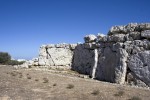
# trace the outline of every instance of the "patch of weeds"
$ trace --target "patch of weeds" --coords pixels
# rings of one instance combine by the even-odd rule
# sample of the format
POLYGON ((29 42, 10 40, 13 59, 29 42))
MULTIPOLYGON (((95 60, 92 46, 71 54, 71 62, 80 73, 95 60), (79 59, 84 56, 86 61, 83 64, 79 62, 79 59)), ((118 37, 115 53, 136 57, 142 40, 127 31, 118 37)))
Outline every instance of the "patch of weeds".
POLYGON ((22 73, 20 72, 17 73, 20 75, 22 75, 22 73))
POLYGON ((31 76, 27 76, 27 79, 31 79, 31 76))
POLYGON ((64 71, 64 69, 60 68, 56 68, 57 71, 64 71))
POLYGON ((13 72, 9 73, 13 76, 16 76, 16 73, 13 72))
POLYGON ((99 90, 94 90, 91 94, 96 96, 97 95, 99 94, 99 90))
POLYGON ((55 84, 54 82, 53 86, 57 86, 56 82, 55 84))
POLYGON ((124 95, 124 91, 121 91, 121 90, 117 93, 113 95, 115 96, 119 96, 119 97, 124 95))
POLYGON ((46 78, 43 78, 43 83, 48 83, 50 81, 46 78))
POLYGON ((67 84, 69 85, 65 88, 70 89, 74 88, 74 85, 72 84, 67 84))
POLYGON ((134 96, 130 99, 127 100, 143 100, 141 98, 137 96, 134 96))
POLYGON ((39 81, 39 79, 35 79, 35 81, 39 81))
POLYGON ((19 77, 20 78, 22 78, 23 77, 22 73, 19 77))

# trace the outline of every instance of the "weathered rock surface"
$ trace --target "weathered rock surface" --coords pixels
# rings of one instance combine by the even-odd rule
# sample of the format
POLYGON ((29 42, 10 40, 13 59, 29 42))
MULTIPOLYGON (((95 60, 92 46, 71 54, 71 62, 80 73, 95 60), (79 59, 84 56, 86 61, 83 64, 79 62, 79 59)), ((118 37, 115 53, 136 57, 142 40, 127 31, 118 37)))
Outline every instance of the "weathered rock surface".
POLYGON ((126 63, 128 54, 127 54, 126 50, 122 49, 120 49, 118 48, 116 52, 112 51, 110 47, 106 47, 105 49, 101 50, 99 54, 100 56, 99 55, 99 60, 97 61, 99 61, 96 74, 96 78, 102 80, 106 80, 104 81, 115 83, 124 84, 126 75, 127 67, 126 63))
POLYGON ((148 38, 146 39, 150 39, 150 30, 146 30, 141 32, 141 37, 148 38))
POLYGON ((74 55, 73 60, 72 69, 78 71, 79 73, 91 75, 92 69, 92 68, 94 65, 94 50, 92 50, 84 48, 85 45, 83 44, 79 44, 81 45, 78 45, 74 51, 74 55))
POLYGON ((89 34, 91 35, 86 35, 84 38, 85 43, 89 43, 96 42, 97 37, 95 35, 89 34))
POLYGON ((135 73, 130 72, 126 74, 128 75, 126 76, 127 78, 126 82, 127 80, 127 84, 134 86, 135 85, 141 87, 148 87, 146 84, 137 77, 133 74, 135 73))
POLYGON ((145 52, 140 52, 132 56, 131 57, 129 61, 128 67, 130 68, 130 69, 135 75, 149 86, 150 86, 150 62, 149 64, 150 60, 150 51, 143 51, 145 52))
POLYGON ((73 53, 74 48, 75 50, 76 44, 66 44, 62 43, 64 44, 55 44, 57 45, 50 44, 46 46, 45 45, 41 46, 39 56, 39 65, 42 66, 68 66, 66 67, 70 66, 71 68, 73 53))

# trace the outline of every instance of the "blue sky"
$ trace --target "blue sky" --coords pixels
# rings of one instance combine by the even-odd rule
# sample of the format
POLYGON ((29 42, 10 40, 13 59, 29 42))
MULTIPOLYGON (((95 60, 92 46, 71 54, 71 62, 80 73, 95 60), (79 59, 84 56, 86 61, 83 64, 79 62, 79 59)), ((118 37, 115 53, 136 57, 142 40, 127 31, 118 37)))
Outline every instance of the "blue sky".
POLYGON ((83 37, 87 34, 93 34, 102 33, 107 34, 108 30, 114 25, 125 25, 132 22, 136 22, 140 23, 145 22, 150 22, 150 0, 0 0, 0 51, 5 51, 10 53, 13 57, 17 59, 19 58, 30 59, 38 56, 39 47, 43 44, 60 43, 72 43, 83 42, 83 37))

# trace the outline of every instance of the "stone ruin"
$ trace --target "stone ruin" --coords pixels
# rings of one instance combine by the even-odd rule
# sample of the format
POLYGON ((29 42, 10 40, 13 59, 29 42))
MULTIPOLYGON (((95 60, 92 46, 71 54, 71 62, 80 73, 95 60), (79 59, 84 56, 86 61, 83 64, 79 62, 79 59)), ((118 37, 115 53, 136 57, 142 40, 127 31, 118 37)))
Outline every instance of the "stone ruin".
POLYGON ((130 23, 130 24, 123 26, 114 26, 109 30, 108 35, 104 36, 106 35, 98 34, 97 36, 93 35, 88 35, 84 37, 85 43, 81 44, 56 44, 42 45, 40 48, 39 55, 38 59, 34 59, 29 65, 32 65, 40 67, 56 68, 71 69, 80 73, 83 74, 89 75, 92 79, 96 79, 102 81, 121 84, 127 84, 139 86, 144 87, 150 87, 150 23, 143 23, 139 24, 135 23, 130 23))

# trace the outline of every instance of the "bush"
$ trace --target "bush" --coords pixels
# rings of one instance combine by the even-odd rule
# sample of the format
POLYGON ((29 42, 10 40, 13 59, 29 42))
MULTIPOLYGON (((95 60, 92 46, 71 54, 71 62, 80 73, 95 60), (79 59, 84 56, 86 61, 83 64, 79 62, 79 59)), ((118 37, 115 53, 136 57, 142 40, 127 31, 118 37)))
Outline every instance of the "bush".
POLYGON ((11 60, 11 57, 9 53, 5 52, 0 52, 0 64, 13 65, 20 65, 24 63, 26 61, 23 61, 11 60))
POLYGON ((0 52, 0 64, 6 64, 11 60, 11 56, 6 52, 0 52))
POLYGON ((19 61, 14 60, 10 60, 10 62, 9 60, 7 64, 10 65, 20 65, 24 63, 24 61, 19 62, 19 61))

